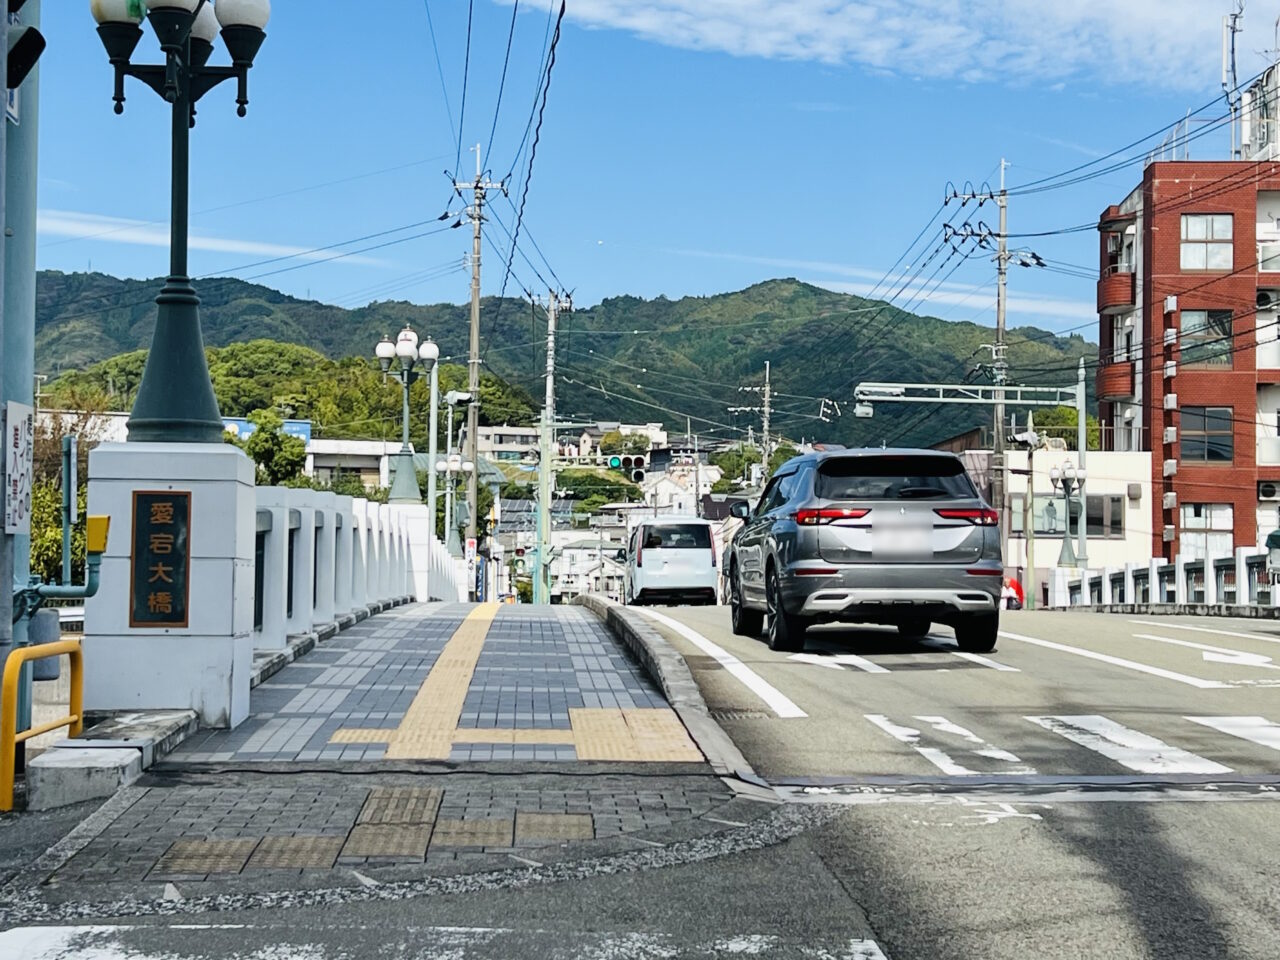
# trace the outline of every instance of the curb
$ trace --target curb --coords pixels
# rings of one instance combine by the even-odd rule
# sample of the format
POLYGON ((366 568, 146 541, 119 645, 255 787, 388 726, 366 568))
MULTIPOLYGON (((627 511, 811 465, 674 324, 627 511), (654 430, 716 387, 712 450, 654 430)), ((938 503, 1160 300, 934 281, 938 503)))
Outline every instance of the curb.
MULTIPOLYGON (((610 631, 623 642, 643 666, 662 692, 717 775, 739 781, 753 795, 761 788, 769 789, 767 782, 756 774, 746 759, 724 730, 713 718, 685 660, 661 635, 651 623, 622 605, 597 595, 579 595, 573 602, 588 609, 603 622, 610 631)), ((736 791, 740 784, 731 783, 736 791)))

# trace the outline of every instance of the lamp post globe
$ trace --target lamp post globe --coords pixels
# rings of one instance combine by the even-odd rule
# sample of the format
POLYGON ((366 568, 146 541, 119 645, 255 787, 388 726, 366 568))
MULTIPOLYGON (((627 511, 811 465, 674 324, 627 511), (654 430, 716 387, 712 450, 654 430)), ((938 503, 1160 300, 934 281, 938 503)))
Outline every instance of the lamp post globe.
POLYGON ((378 360, 384 372, 389 368, 390 361, 396 356, 395 344, 385 335, 375 348, 375 355, 378 360))
POLYGON ((220 25, 212 5, 206 2, 198 11, 191 29, 192 38, 208 42, 211 46, 217 38, 220 30, 220 25))
POLYGON ((90 0, 90 8, 91 14, 99 25, 114 24, 131 24, 136 26, 142 22, 146 12, 144 3, 139 0, 90 0))
POLYGON ((218 20, 223 27, 249 27, 264 31, 270 18, 271 8, 270 0, 218 0, 215 9, 218 20))
POLYGON ((429 369, 439 360, 439 346, 430 338, 428 338, 419 345, 419 358, 423 365, 429 369))
POLYGON ((1056 466, 1050 469, 1050 480, 1055 490, 1060 486, 1062 474, 1060 469, 1056 466))

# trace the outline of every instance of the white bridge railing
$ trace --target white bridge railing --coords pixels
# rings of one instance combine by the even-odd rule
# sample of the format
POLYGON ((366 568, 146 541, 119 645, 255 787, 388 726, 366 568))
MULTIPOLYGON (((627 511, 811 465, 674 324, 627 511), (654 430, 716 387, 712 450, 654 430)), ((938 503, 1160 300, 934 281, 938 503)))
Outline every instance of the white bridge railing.
POLYGON ((1145 563, 1085 571, 1056 568, 1049 581, 1049 605, 1053 607, 1174 604, 1197 606, 1272 607, 1280 600, 1280 586, 1272 586, 1268 572, 1268 554, 1253 546, 1236 549, 1231 556, 1189 559, 1180 556, 1172 564, 1158 557, 1145 563))
POLYGON ((364 499, 293 488, 259 486, 257 490, 254 610, 254 649, 268 650, 286 647, 289 637, 341 626, 410 599, 458 600, 466 597, 464 571, 429 531, 429 512, 425 507, 378 504, 364 499))

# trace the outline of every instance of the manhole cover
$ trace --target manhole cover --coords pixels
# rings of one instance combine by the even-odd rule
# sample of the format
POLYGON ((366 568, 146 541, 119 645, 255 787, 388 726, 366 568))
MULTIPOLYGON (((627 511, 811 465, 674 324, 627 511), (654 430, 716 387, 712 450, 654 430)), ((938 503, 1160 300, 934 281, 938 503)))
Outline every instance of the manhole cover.
POLYGON ((749 710, 713 710, 709 711, 712 718, 718 721, 753 720, 759 720, 770 719, 771 715, 765 711, 749 710))

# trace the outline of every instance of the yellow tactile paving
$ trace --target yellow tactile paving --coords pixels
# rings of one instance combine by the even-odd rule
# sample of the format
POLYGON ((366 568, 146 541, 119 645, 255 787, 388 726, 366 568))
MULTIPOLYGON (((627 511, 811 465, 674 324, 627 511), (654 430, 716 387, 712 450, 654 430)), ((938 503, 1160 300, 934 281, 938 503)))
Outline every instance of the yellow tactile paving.
POLYGON ((390 731, 338 730, 330 742, 387 743, 386 759, 447 759, 450 755, 454 733, 486 635, 500 607, 498 603, 478 605, 466 618, 448 642, 409 707, 398 728, 390 731))
POLYGON ((651 762, 698 762, 703 758, 674 712, 668 709, 641 709, 584 708, 569 710, 575 739, 574 743, 578 759, 651 762))

